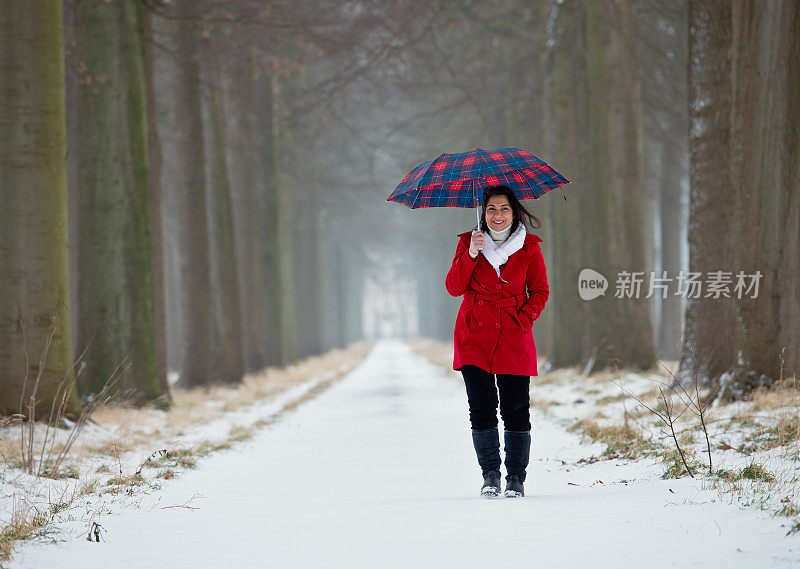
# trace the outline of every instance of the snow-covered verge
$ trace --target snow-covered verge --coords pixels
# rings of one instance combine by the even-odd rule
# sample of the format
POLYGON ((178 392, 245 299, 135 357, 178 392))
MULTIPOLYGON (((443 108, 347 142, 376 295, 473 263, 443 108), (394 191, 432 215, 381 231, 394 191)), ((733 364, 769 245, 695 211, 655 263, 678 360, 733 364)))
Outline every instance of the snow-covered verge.
POLYGON ((58 539, 62 522, 77 519, 86 522, 86 535, 99 536, 101 529, 94 521, 100 514, 135 506, 144 495, 159 491, 165 481, 179 477, 186 470, 195 467, 204 457, 252 437, 257 429, 270 424, 343 377, 362 361, 374 346, 371 342, 358 342, 342 350, 333 350, 283 368, 270 367, 258 373, 247 375, 239 385, 191 389, 173 388, 173 404, 167 411, 150 407, 133 408, 110 405, 97 409, 79 433, 74 432, 75 425, 67 421, 59 428, 49 428, 43 424, 34 425, 33 440, 21 439, 22 427, 11 418, 0 419, 0 455, 2 462, 0 473, 0 567, 11 558, 15 547, 23 540, 58 539), (24 454, 33 454, 33 471, 48 471, 48 477, 28 474, 23 467, 24 454), (72 434, 76 439, 61 460, 57 460, 72 434))
POLYGON ((105 569, 247 567, 380 569, 455 567, 460 569, 554 567, 561 569, 619 569, 708 567, 784 569, 800 565, 800 538, 786 534, 765 511, 726 504, 715 490, 689 478, 661 480, 664 467, 658 456, 580 462, 604 451, 604 443, 581 443, 581 433, 569 431, 537 406, 532 411, 534 445, 523 498, 486 500, 478 494, 482 480, 472 447, 465 393, 458 374, 417 355, 401 340, 380 340, 359 366, 340 380, 229 451, 215 453, 176 480, 165 480, 160 491, 144 492, 128 504, 113 504, 113 513, 99 512, 93 519, 99 542, 87 540, 86 519, 63 520, 63 539, 55 544, 36 542, 21 546, 7 568, 105 569))
MULTIPOLYGON (((659 370, 645 373, 623 370, 585 376, 577 369, 554 370, 532 379, 531 405, 566 429, 580 435, 584 442, 595 443, 571 467, 576 468, 601 461, 659 461, 661 479, 694 478, 698 488, 715 491, 716 499, 745 507, 759 508, 773 515, 775 522, 793 539, 800 539, 800 380, 795 377, 787 379, 771 391, 756 391, 747 401, 724 404, 717 399, 706 407, 707 390, 670 390, 677 362, 664 362, 659 370)), ((408 342, 412 349, 432 362, 452 372, 453 344, 418 338, 408 342)))

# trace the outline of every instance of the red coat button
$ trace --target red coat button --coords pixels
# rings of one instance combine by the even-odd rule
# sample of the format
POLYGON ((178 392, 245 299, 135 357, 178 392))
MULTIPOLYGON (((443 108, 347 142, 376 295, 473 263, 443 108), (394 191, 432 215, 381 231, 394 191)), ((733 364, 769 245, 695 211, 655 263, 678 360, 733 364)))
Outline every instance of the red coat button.
POLYGON ((479 321, 479 326, 483 326, 484 324, 484 322, 483 321, 479 321))
POLYGON ((499 284, 497 284, 495 288, 498 290, 502 289, 501 288, 501 285, 499 284))
POLYGON ((500 328, 500 324, 498 322, 496 325, 497 330, 498 329, 500 328))
POLYGON ((478 304, 481 305, 483 305, 484 301, 480 300, 478 304))

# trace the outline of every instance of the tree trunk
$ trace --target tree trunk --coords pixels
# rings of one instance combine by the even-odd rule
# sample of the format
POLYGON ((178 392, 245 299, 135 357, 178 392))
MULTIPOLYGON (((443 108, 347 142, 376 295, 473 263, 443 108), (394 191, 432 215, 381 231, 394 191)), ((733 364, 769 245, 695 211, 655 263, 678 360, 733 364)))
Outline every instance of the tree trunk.
POLYGON ((75 112, 77 116, 72 152, 77 154, 75 189, 79 194, 78 307, 77 350, 88 348, 84 359, 86 367, 78 381, 81 395, 88 396, 98 393, 120 365, 131 364, 114 387, 114 392, 137 404, 168 401, 156 360, 154 336, 148 184, 147 116, 142 8, 138 3, 128 0, 109 4, 82 0, 75 2, 75 52, 78 63, 78 89, 75 112))
POLYGON ((158 374, 165 396, 169 394, 169 385, 167 377, 166 294, 165 289, 163 207, 161 181, 162 149, 160 144, 159 123, 155 105, 156 93, 154 75, 155 58, 153 42, 147 40, 152 37, 152 16, 146 11, 143 15, 143 22, 145 38, 145 81, 147 97, 148 131, 147 143, 148 153, 148 205, 151 251, 151 266, 153 289, 153 313, 154 351, 158 374))
POLYGON ((206 192, 209 247, 211 330, 211 349, 209 367, 209 382, 233 383, 241 381, 244 371, 240 302, 235 249, 233 219, 229 188, 226 155, 225 122, 222 92, 222 83, 217 53, 220 47, 217 43, 210 39, 203 42, 204 75, 203 86, 203 110, 206 192))
MULTIPOLYGON (((295 308, 295 286, 297 279, 295 274, 294 261, 291 255, 279 254, 277 258, 279 297, 279 311, 281 358, 283 364, 294 362, 299 358, 300 348, 297 341, 297 314, 295 308)), ((292 227, 299 216, 295 194, 281 182, 277 176, 274 203, 279 214, 275 220, 277 232, 276 246, 279 251, 292 251, 293 245, 291 241, 292 227)), ((280 83, 278 78, 273 78, 273 113, 279 113, 280 91, 280 83)), ((289 134, 282 132, 276 116, 273 123, 273 143, 280 138, 289 134)))
POLYGON ((192 4, 183 0, 175 5, 175 17, 167 20, 154 16, 154 25, 169 53, 160 57, 156 63, 155 78, 157 91, 170 94, 156 101, 164 159, 161 170, 161 185, 166 206, 165 236, 168 349, 168 359, 178 377, 179 384, 187 387, 208 385, 210 378, 211 327, 210 308, 209 258, 204 163, 205 154, 202 124, 200 72, 196 20, 192 4))
POLYGON ((20 413, 22 396, 29 397, 40 373, 35 409, 38 417, 47 416, 54 400, 58 406, 60 386, 67 390, 66 413, 73 416, 80 410, 72 367, 72 353, 69 313, 67 229, 66 155, 64 89, 63 18, 61 2, 33 0, 27 2, 4 2, 0 17, 0 106, 0 201, 0 356, 0 414, 20 413), (49 347, 46 341, 56 325, 49 347), (46 352, 46 359, 40 368, 40 361, 46 352))
MULTIPOLYGON (((731 67, 728 55, 731 39, 730 4, 727 0, 689 1, 689 65, 688 69, 690 136, 690 206, 688 230, 689 254, 689 271, 699 273, 702 280, 708 272, 732 266, 733 262, 732 185, 728 156, 730 137, 730 79, 731 67)), ((683 381, 692 381, 696 378, 719 378, 729 367, 733 359, 734 305, 730 298, 705 298, 702 291, 698 296, 688 295, 679 377, 683 381)))
POLYGON ((560 4, 553 2, 548 42, 546 106, 547 135, 545 147, 551 159, 572 182, 564 188, 552 191, 548 197, 552 222, 545 235, 551 242, 553 262, 548 266, 548 277, 551 293, 547 311, 553 314, 552 324, 553 350, 549 360, 551 368, 579 365, 590 350, 588 336, 580 331, 587 331, 588 304, 577 294, 578 275, 586 263, 583 251, 590 236, 583 231, 585 216, 592 214, 584 211, 585 189, 588 178, 582 165, 586 163, 586 149, 584 134, 587 128, 585 63, 583 50, 585 18, 583 2, 568 0, 560 4))
POLYGON ((733 243, 733 283, 740 270, 749 276, 759 269, 762 274, 758 294, 732 294, 736 312, 733 348, 736 360, 729 363, 734 380, 731 394, 745 393, 763 384, 770 385, 780 377, 800 372, 800 339, 797 333, 797 323, 800 318, 800 221, 800 184, 797 176, 800 96, 800 8, 796 2, 762 2, 748 1, 731 4, 732 67, 729 85, 731 89, 731 144, 729 148, 734 211, 735 236, 747 236, 733 243))
MULTIPOLYGON (((266 365, 278 365, 282 363, 281 300, 284 290, 281 286, 280 267, 282 252, 287 250, 278 246, 281 217, 293 224, 299 217, 288 219, 279 208, 278 194, 279 190, 279 140, 280 130, 278 105, 280 100, 279 79, 267 73, 257 60, 253 62, 254 87, 257 104, 254 118, 256 127, 255 136, 258 159, 255 174, 258 188, 259 234, 261 256, 258 286, 259 294, 263 297, 260 327, 266 365)), ((295 225, 308 229, 307 223, 295 225)), ((314 221, 309 210, 309 222, 314 221)))
POLYGON ((714 383, 729 378, 728 396, 741 397, 760 385, 770 385, 777 379, 797 373, 800 368, 800 340, 796 333, 800 304, 800 181, 797 165, 800 161, 800 121, 797 110, 800 99, 800 39, 797 33, 800 10, 795 2, 756 3, 689 2, 691 30, 689 79, 692 127, 692 191, 690 233, 690 266, 696 270, 728 271, 731 280, 730 297, 692 300, 687 309, 687 331, 679 378, 714 383), (747 288, 759 272, 758 292, 747 288), (741 273, 743 288, 737 288, 741 273))
POLYGON ((589 182, 586 187, 592 198, 593 211, 587 218, 589 267, 604 273, 610 282, 606 294, 589 301, 590 315, 589 322, 592 370, 614 365, 647 369, 655 363, 646 289, 638 292, 633 288, 630 296, 616 298, 615 281, 622 272, 644 275, 647 271, 644 247, 644 224, 642 208, 642 178, 641 99, 634 41, 635 19, 632 4, 588 2, 586 6, 586 57, 589 122, 589 182))
POLYGON ((269 365, 283 364, 280 301, 280 270, 281 248, 278 241, 279 221, 277 198, 277 170, 276 147, 277 123, 275 112, 275 85, 272 78, 265 75, 246 40, 237 50, 247 56, 230 58, 226 66, 231 70, 229 81, 226 86, 227 129, 229 144, 230 184, 232 195, 237 264, 239 269, 239 292, 242 308, 242 326, 246 371, 257 371, 269 365))

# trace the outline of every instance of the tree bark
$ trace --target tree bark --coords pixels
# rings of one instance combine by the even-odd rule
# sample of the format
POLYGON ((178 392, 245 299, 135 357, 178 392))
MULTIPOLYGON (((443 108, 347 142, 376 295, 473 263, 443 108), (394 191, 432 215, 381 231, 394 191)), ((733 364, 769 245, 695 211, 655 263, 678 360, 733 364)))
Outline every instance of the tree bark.
POLYGON ((226 159, 225 114, 222 93, 223 88, 217 52, 221 47, 211 39, 203 41, 203 110, 206 192, 209 251, 211 314, 211 350, 209 366, 209 382, 234 383, 242 380, 244 372, 240 303, 239 299, 238 270, 236 262, 233 220, 226 159))
POLYGON ((156 91, 154 72, 155 57, 152 36, 152 15, 146 12, 142 14, 145 40, 145 80, 147 99, 147 115, 148 181, 148 205, 151 251, 151 268, 153 288, 153 321, 154 351, 158 374, 165 397, 169 392, 167 357, 166 303, 165 283, 163 207, 161 181, 162 151, 160 140, 158 116, 155 109, 156 91))
MULTIPOLYGON (((294 260, 291 255, 279 254, 277 258, 279 301, 278 309, 280 330, 281 362, 285 364, 296 361, 300 356, 300 348, 297 338, 298 325, 295 298, 295 285, 298 281, 295 273, 294 260)), ((275 190, 274 203, 279 214, 275 220, 277 232, 276 246, 279 251, 293 251, 292 227, 300 214, 296 202, 297 198, 291 190, 278 181, 275 190)), ((281 92, 281 85, 278 78, 274 78, 272 91, 273 101, 273 112, 278 114, 281 92)), ((273 142, 289 134, 282 131, 276 115, 272 126, 273 142)))
POLYGON ((141 7, 136 1, 126 0, 111 4, 83 0, 75 2, 75 53, 78 64, 78 89, 75 112, 77 116, 72 150, 77 156, 75 191, 79 193, 78 221, 78 300, 79 312, 77 332, 78 352, 86 348, 85 368, 78 382, 81 394, 88 397, 98 393, 120 365, 129 361, 130 366, 115 385, 113 392, 137 404, 157 402, 163 405, 169 400, 157 363, 155 352, 153 293, 148 186, 148 139, 143 24, 141 7))
POLYGON ((798 174, 800 118, 796 112, 800 98, 800 43, 797 32, 800 10, 795 2, 741 3, 694 1, 689 3, 691 37, 689 74, 691 131, 692 193, 689 233, 691 269, 699 271, 727 271, 731 281, 727 296, 691 300, 687 308, 687 327, 679 377, 683 382, 696 378, 705 383, 729 382, 726 396, 742 397, 757 387, 798 372, 800 343, 795 329, 800 310, 800 185, 798 174), (757 290, 737 289, 740 272, 746 288, 758 271, 761 275, 757 290))
MULTIPOLYGON (((688 70, 690 137, 690 208, 688 230, 689 254, 689 271, 700 273, 702 280, 708 272, 732 266, 734 237, 731 198, 732 183, 727 151, 731 142, 730 121, 730 61, 727 53, 731 43, 730 2, 724 1, 689 1, 689 65, 688 70)), ((683 345, 679 373, 681 381, 692 381, 696 378, 719 378, 728 368, 733 359, 734 305, 730 298, 705 298, 702 291, 696 298, 688 294, 683 345)))
POLYGON ((208 386, 210 378, 211 329, 208 232, 207 221, 204 136, 202 127, 201 82, 196 16, 192 2, 183 0, 174 6, 172 18, 166 19, 154 17, 154 23, 168 52, 156 64, 156 90, 170 95, 156 101, 164 159, 161 170, 161 185, 167 208, 165 239, 166 243, 167 302, 168 358, 181 386, 208 386))
POLYGON ((588 178, 583 166, 586 162, 585 134, 587 130, 585 61, 583 52, 585 17, 583 1, 568 0, 562 3, 553 3, 548 18, 548 58, 546 64, 547 81, 546 102, 546 148, 553 161, 572 182, 564 188, 553 191, 548 195, 552 224, 545 234, 551 242, 552 262, 548 267, 548 278, 551 294, 546 311, 556 315, 552 320, 553 349, 549 362, 551 367, 568 367, 584 362, 591 350, 588 335, 580 331, 587 331, 588 304, 577 293, 578 275, 587 262, 584 254, 585 244, 591 236, 583 231, 583 219, 592 212, 585 211, 585 190, 588 178))
POLYGON ((589 267, 604 273, 610 282, 606 294, 590 301, 589 329, 592 352, 589 358, 592 370, 614 365, 647 369, 655 363, 648 305, 644 290, 637 295, 635 288, 631 297, 615 298, 615 281, 622 272, 647 274, 644 246, 644 224, 642 208, 642 173, 641 98, 634 40, 635 18, 633 5, 607 2, 586 2, 586 57, 589 122, 589 193, 592 197, 593 213, 587 216, 589 267))
MULTIPOLYGON (((281 253, 288 250, 278 246, 280 242, 279 232, 283 221, 308 231, 308 224, 294 222, 302 217, 288 217, 279 206, 279 165, 280 123, 279 119, 280 85, 278 76, 269 74, 267 69, 255 59, 252 70, 256 101, 255 126, 255 138, 258 158, 255 175, 258 189, 259 235, 261 256, 258 289, 263 299, 260 328, 265 361, 265 365, 276 365, 282 363, 282 326, 280 305, 284 290, 281 284, 281 253)), ((314 223, 312 211, 308 210, 310 224, 314 223)), ((314 331, 319 332, 319 327, 314 323, 314 331)))
POLYGON ((0 13, 0 84, 0 132, 3 142, 0 146, 0 316, 0 414, 28 413, 21 405, 23 395, 28 399, 40 373, 35 409, 38 417, 47 416, 54 400, 58 406, 60 386, 70 393, 66 400, 66 414, 73 416, 80 410, 72 367, 72 347, 69 320, 65 114, 64 93, 63 15, 61 2, 33 0, 29 2, 5 2, 0 13), (50 345, 46 345, 54 325, 55 329, 50 345))
POLYGON ((282 352, 280 276, 281 248, 279 241, 280 218, 290 215, 279 209, 277 199, 277 172, 276 141, 277 131, 275 79, 265 74, 247 38, 236 38, 243 41, 237 51, 245 56, 229 58, 227 62, 231 78, 226 85, 228 149, 237 261, 239 269, 239 294, 243 308, 242 321, 245 367, 247 371, 257 371, 269 365, 279 365, 285 361, 282 352))
POLYGON ((763 384, 770 385, 780 377, 800 372, 800 339, 797 333, 797 323, 800 316, 800 234, 797 227, 800 214, 800 185, 797 178, 800 88, 800 8, 796 2, 785 1, 764 3, 751 0, 732 4, 731 134, 730 157, 735 213, 733 221, 737 236, 748 236, 733 243, 734 281, 739 270, 749 275, 760 269, 762 276, 757 297, 752 294, 733 295, 736 330, 733 341, 736 360, 731 362, 734 392, 747 392, 763 384))

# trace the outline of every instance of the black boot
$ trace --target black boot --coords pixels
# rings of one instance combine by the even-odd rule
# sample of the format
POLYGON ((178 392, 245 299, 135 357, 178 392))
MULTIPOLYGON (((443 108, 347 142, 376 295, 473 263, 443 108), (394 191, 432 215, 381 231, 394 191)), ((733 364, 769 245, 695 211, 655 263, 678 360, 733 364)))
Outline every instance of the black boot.
POLYGON ((520 480, 517 475, 507 475, 506 489, 504 495, 508 498, 520 497, 524 497, 524 485, 520 480))
POLYGON ((484 479, 484 484, 480 493, 491 495, 492 490, 483 490, 489 488, 496 488, 495 496, 500 493, 500 469, 501 463, 500 452, 499 433, 497 427, 490 429, 480 430, 472 429, 472 438, 478 461, 482 471, 484 479))
POLYGON ((524 488, 523 484, 526 478, 526 469, 529 463, 529 458, 531 442, 530 431, 510 431, 506 430, 504 433, 505 464, 507 473, 506 480, 507 481, 505 495, 507 497, 520 497, 524 496, 524 488))
POLYGON ((499 470, 497 471, 488 471, 483 473, 484 481, 481 491, 481 495, 488 497, 494 497, 499 496, 501 489, 501 474, 499 470))

